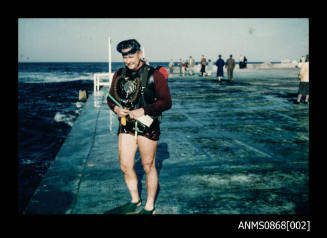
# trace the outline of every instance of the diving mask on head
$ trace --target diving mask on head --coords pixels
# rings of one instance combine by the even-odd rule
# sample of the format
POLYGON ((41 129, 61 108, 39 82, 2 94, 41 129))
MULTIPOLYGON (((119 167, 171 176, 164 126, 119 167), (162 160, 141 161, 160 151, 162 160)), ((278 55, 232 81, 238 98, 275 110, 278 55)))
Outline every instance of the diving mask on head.
POLYGON ((135 54, 136 52, 141 50, 141 45, 134 39, 128 39, 130 40, 125 40, 121 42, 117 45, 117 51, 121 53, 123 56, 128 55, 135 54))

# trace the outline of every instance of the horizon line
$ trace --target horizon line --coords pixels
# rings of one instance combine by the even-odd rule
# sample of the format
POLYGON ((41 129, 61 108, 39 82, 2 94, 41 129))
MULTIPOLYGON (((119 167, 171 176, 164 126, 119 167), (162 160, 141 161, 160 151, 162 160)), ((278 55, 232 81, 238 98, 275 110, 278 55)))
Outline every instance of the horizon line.
MULTIPOLYGON (((108 63, 108 61, 18 61, 18 63, 108 63)), ((151 62, 160 63, 168 63, 171 61, 150 61, 151 64, 151 62)), ((248 61, 248 63, 263 63, 267 61, 265 61, 248 61)), ((110 63, 120 63, 124 64, 124 62, 122 61, 113 61, 110 63)), ((268 61, 272 63, 277 63, 281 62, 281 60, 279 61, 268 61)), ((240 62, 234 59, 236 64, 240 62)), ((179 63, 179 61, 172 61, 175 63, 179 63)), ((200 63, 200 61, 195 61, 196 63, 200 63)))

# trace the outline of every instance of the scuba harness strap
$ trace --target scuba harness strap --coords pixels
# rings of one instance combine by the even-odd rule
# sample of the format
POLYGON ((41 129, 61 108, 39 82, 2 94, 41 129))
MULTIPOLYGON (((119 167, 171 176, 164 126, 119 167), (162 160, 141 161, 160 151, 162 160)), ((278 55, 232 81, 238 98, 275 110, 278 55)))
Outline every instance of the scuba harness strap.
MULTIPOLYGON (((145 65, 143 71, 141 75, 141 91, 142 97, 145 103, 145 101, 143 97, 144 93, 145 93, 151 97, 155 96, 154 95, 154 92, 151 90, 147 88, 149 80, 148 74, 149 76, 150 71, 152 71, 151 73, 153 74, 153 70, 150 69, 152 68, 147 65, 145 65)), ((145 106, 145 104, 143 105, 145 106)))
MULTIPOLYGON (((151 84, 151 80, 154 81, 153 76, 154 78, 153 74, 155 70, 154 68, 147 65, 145 65, 142 73, 141 74, 141 80, 140 78, 141 84, 141 104, 144 108, 147 104, 147 103, 144 97, 145 97, 145 94, 148 97, 153 98, 154 101, 155 99, 155 95, 154 91, 149 88, 148 89, 149 80, 151 84), (150 73, 150 78, 149 76, 150 73)), ((160 120, 162 116, 161 115, 161 114, 157 116, 150 116, 154 119, 158 119, 157 118, 160 120)))

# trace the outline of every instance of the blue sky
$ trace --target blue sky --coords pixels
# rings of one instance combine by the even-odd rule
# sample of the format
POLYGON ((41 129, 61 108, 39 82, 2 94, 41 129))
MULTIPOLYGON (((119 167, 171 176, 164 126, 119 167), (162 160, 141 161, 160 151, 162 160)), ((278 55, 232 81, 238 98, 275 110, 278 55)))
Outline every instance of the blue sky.
POLYGON ((231 53, 236 60, 242 55, 246 56, 249 61, 279 61, 283 59, 299 60, 300 57, 309 53, 309 20, 305 18, 98 18, 18 18, 18 62, 106 62, 108 58, 108 36, 112 38, 112 62, 122 62, 122 57, 116 50, 116 45, 124 39, 136 38, 145 49, 145 54, 151 61, 163 62, 172 60, 187 59, 190 55, 198 62, 203 54, 209 59, 216 60, 219 53, 226 59, 231 53))

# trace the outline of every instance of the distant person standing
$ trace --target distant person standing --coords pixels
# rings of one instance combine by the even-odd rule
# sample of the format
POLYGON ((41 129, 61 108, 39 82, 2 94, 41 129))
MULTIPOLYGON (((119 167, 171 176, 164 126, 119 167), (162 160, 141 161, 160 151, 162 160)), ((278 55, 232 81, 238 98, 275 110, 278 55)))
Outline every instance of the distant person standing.
POLYGON ((203 54, 202 57, 200 64, 201 62, 201 75, 203 78, 206 74, 206 69, 205 71, 206 65, 206 59, 203 54))
POLYGON ((189 69, 188 67, 189 71, 189 74, 192 75, 193 75, 194 68, 195 62, 193 58, 192 57, 191 55, 189 58, 189 69))
POLYGON ((142 59, 146 65, 150 65, 149 59, 148 59, 145 57, 142 58, 142 59))
POLYGON ((208 73, 205 73, 209 76, 211 76, 213 69, 213 63, 210 58, 208 61, 207 69, 206 72, 208 73))
POLYGON ((185 74, 186 64, 186 62, 182 61, 182 76, 186 75, 185 74))
POLYGON ((169 70, 170 74, 173 74, 174 63, 172 58, 169 64, 169 70))
POLYGON ((298 65, 299 68, 302 68, 302 66, 305 62, 305 58, 303 55, 300 60, 300 63, 298 65))
POLYGON ((244 61, 244 68, 247 68, 247 59, 244 55, 243 63, 244 61))
POLYGON ((180 76, 182 76, 183 64, 183 62, 181 58, 179 62, 180 76))
POLYGON ((305 102, 303 103, 307 104, 309 99, 309 55, 307 55, 305 61, 305 63, 304 61, 300 70, 299 77, 300 81, 298 95, 297 99, 295 103, 297 104, 301 103, 300 102, 303 94, 305 97, 305 102))
POLYGON ((223 76, 224 76, 223 73, 223 67, 225 64, 224 60, 221 57, 221 55, 217 56, 219 57, 215 64, 217 67, 217 72, 218 82, 220 83, 223 76))
POLYGON ((227 69, 228 77, 228 81, 231 82, 232 82, 233 75, 233 71, 235 67, 235 61, 232 57, 232 55, 230 55, 230 58, 226 60, 226 62, 225 66, 227 69))
POLYGON ((186 59, 184 63, 185 63, 185 71, 188 72, 189 70, 189 63, 187 59, 186 59))
POLYGON ((244 57, 242 56, 240 56, 239 61, 239 67, 240 69, 244 68, 244 61, 243 63, 244 57))

